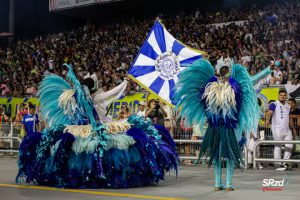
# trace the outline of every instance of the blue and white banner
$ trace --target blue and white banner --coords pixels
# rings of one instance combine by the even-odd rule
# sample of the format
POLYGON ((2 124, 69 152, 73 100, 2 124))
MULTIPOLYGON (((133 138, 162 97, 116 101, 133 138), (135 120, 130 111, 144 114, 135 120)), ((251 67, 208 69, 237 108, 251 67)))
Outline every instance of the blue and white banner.
POLYGON ((146 89, 157 94, 165 103, 174 104, 172 100, 174 93, 175 85, 178 80, 179 72, 196 60, 202 57, 201 52, 191 48, 178 41, 170 34, 159 20, 156 21, 140 50, 128 73, 130 78, 131 78, 146 89))

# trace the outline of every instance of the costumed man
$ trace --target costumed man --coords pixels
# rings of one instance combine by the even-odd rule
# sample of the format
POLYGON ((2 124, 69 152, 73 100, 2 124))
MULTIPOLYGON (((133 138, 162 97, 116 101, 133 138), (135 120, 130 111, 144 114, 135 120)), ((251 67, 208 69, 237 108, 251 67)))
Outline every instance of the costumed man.
POLYGON ((180 115, 187 121, 187 125, 198 124, 202 128, 207 120, 208 126, 204 136, 201 148, 200 157, 202 157, 206 154, 210 158, 208 166, 214 165, 215 184, 214 186, 216 191, 226 189, 226 191, 233 191, 232 177, 235 166, 242 167, 241 148, 239 144, 243 134, 247 135, 256 130, 259 119, 259 108, 257 102, 256 92, 253 88, 253 84, 256 84, 266 72, 271 72, 269 67, 259 75, 253 78, 250 77, 246 69, 242 65, 234 64, 231 69, 230 66, 221 66, 219 78, 215 76, 215 71, 210 62, 204 59, 199 59, 192 64, 180 73, 180 79, 176 86, 176 92, 175 101, 177 102, 176 107, 181 109, 180 115), (222 164, 224 160, 226 163, 226 183, 224 187, 222 181, 222 164))
POLYGON ((22 141, 19 151, 19 171, 15 182, 31 182, 43 185, 68 188, 121 188, 138 187, 150 185, 164 179, 165 172, 175 168, 177 174, 177 167, 178 157, 176 153, 175 144, 168 131, 162 127, 155 127, 140 117, 134 115, 130 116, 125 120, 119 122, 101 123, 97 120, 98 116, 94 109, 92 99, 89 94, 88 84, 82 86, 73 71, 71 65, 63 64, 67 69, 66 80, 61 77, 54 74, 46 75, 42 81, 39 88, 39 97, 42 115, 47 121, 47 126, 42 132, 42 134, 33 134, 22 141))
POLYGON ((127 87, 128 84, 128 80, 124 80, 123 82, 114 88, 108 91, 104 91, 101 89, 97 90, 94 94, 94 91, 91 91, 93 103, 98 115, 100 121, 104 123, 105 122, 110 122, 113 120, 109 117, 107 117, 108 110, 108 106, 112 104, 111 103, 120 98, 125 91, 127 87))
POLYGON ((109 111, 108 106, 112 104, 115 100, 119 99, 124 93, 128 85, 128 80, 126 79, 119 85, 112 89, 108 91, 103 91, 102 89, 94 90, 95 86, 95 81, 91 78, 85 78, 82 83, 84 91, 87 96, 92 102, 98 117, 99 117, 100 122, 104 123, 107 122, 111 122, 113 121, 111 117, 107 116, 109 111))

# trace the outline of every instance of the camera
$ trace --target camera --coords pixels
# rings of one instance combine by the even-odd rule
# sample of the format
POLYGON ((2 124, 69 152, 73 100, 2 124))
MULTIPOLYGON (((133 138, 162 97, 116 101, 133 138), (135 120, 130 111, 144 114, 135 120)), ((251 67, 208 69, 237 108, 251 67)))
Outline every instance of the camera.
POLYGON ((157 111, 160 107, 160 105, 158 103, 155 108, 157 111))

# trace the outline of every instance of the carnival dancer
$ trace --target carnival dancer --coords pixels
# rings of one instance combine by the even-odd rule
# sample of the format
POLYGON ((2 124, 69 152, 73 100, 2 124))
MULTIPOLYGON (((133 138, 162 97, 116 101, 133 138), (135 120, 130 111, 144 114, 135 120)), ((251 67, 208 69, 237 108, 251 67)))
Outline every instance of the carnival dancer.
POLYGON ((232 177, 235 166, 242 167, 241 148, 239 145, 243 133, 247 135, 256 130, 259 118, 259 106, 258 108, 256 93, 253 87, 263 77, 270 72, 270 67, 251 79, 247 71, 243 66, 236 64, 232 66, 222 66, 220 69, 219 77, 215 76, 215 71, 210 62, 204 59, 199 59, 180 73, 180 79, 176 86, 176 94, 175 101, 178 102, 176 106, 181 109, 180 115, 185 118, 188 124, 198 124, 202 128, 207 120, 208 126, 201 147, 200 157, 203 157, 206 153, 209 158, 209 166, 214 165, 215 184, 214 186, 216 191, 226 189, 226 191, 233 191, 232 177), (224 187, 222 181, 222 164, 224 160, 226 164, 226 183, 224 187))
POLYGON ((66 76, 66 80, 54 74, 48 75, 44 78, 39 88, 39 96, 42 116, 47 120, 47 126, 42 132, 42 134, 34 134, 23 141, 20 147, 19 172, 16 178, 17 182, 32 182, 37 184, 57 187, 72 188, 125 188, 146 186, 157 183, 164 178, 165 171, 175 170, 177 175, 177 162, 178 158, 175 149, 175 144, 168 131, 164 128, 159 126, 155 127, 141 117, 135 116, 130 116, 125 120, 117 122, 101 123, 97 120, 98 116, 93 107, 93 103, 86 87, 81 85, 74 73, 71 65, 63 64, 68 70, 66 76))

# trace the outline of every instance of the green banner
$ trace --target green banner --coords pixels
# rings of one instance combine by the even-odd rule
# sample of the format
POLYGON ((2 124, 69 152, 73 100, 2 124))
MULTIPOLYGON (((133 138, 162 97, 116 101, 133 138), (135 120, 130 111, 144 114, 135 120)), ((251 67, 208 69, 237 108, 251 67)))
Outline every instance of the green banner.
POLYGON ((38 98, 22 98, 4 97, 0 97, 0 104, 4 109, 6 114, 14 119, 17 114, 20 104, 25 103, 31 102, 33 104, 37 106, 39 106, 39 102, 38 98))

